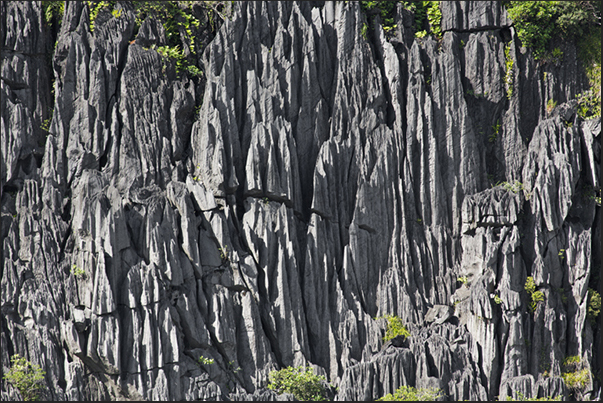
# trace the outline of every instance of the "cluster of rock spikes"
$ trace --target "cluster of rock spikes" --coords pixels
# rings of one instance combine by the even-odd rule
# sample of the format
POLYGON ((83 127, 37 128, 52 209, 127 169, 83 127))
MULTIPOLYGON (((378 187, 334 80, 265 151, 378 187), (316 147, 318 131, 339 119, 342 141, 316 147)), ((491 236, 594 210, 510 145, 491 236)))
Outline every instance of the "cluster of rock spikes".
MULTIPOLYGON (((271 371, 287 367, 309 366, 332 385, 329 397, 335 400, 375 400, 403 385, 439 389, 447 400, 487 400, 523 397, 594 398, 600 389, 600 320, 588 318, 588 288, 600 288, 601 250, 601 210, 592 189, 600 189, 601 118, 584 120, 577 115, 575 96, 589 87, 574 45, 566 44, 562 63, 539 64, 520 42, 501 2, 441 2, 441 37, 415 37, 412 14, 399 3, 395 12, 396 28, 386 35, 377 16, 370 21, 358 2, 236 2, 220 26, 211 28, 207 10, 199 7, 201 48, 196 51, 201 78, 181 74, 156 48, 167 45, 164 25, 151 15, 138 26, 132 2, 115 2, 115 13, 101 8, 91 31, 89 2, 66 2, 59 29, 46 23, 42 2, 1 2, 1 153, 0 360, 5 375, 16 353, 45 371, 41 398, 51 400, 272 400, 292 398, 267 388, 271 371), (578 390, 563 377, 564 362, 574 356, 588 376, 578 390), (384 341, 388 314, 400 318, 411 336, 384 341), (507 72, 505 58, 512 57, 514 69, 507 72), (549 98, 558 101, 554 110, 546 110, 549 98)), ((20 400, 24 395, 3 378, 1 400, 20 400)))

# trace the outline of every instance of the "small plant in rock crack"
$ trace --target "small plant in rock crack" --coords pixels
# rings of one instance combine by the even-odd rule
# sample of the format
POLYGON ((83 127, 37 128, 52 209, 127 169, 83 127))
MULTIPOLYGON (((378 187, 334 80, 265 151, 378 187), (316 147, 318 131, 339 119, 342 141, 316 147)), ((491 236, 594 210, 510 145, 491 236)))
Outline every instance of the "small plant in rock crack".
POLYGON ((601 309, 601 297, 599 293, 595 290, 591 288, 588 289, 587 318, 592 322, 593 326, 597 324, 596 323, 597 318, 600 313, 601 309))
POLYGON ((497 120, 496 124, 492 126, 493 131, 491 135, 489 136, 488 141, 491 143, 493 143, 496 139, 500 131, 500 126, 501 128, 500 122, 501 121, 497 120))
POLYGON ((86 273, 84 269, 83 268, 79 268, 76 264, 73 264, 71 269, 71 273, 77 278, 84 278, 86 275, 86 273))
POLYGON ((551 99, 550 98, 547 102, 546 108, 547 112, 548 113, 550 114, 554 109, 557 105, 557 102, 551 99))
POLYGON ((219 252, 220 252, 220 256, 223 261, 228 260, 228 245, 224 245, 224 247, 222 248, 218 248, 219 252))
POLYGON ((265 198, 262 198, 262 203, 266 205, 269 204, 269 199, 267 197, 263 197, 265 198))
POLYGON ((507 99, 511 99, 513 92, 514 77, 513 72, 514 66, 514 62, 513 58, 511 54, 510 44, 505 47, 504 53, 505 51, 505 76, 504 81, 507 87, 507 99))
POLYGON ((493 297, 494 302, 498 305, 500 305, 502 303, 502 299, 497 295, 495 294, 493 297))
POLYGON ((235 362, 233 361, 229 361, 228 365, 229 369, 231 369, 235 374, 242 370, 240 366, 237 366, 235 369, 235 362))
POLYGON ((526 280, 525 286, 524 287, 531 299, 529 307, 531 312, 535 312, 538 303, 544 301, 544 294, 540 291, 536 291, 535 281, 533 277, 529 276, 526 280))
POLYGON ((561 260, 565 259, 565 249, 560 249, 558 253, 558 257, 559 256, 561 260))
POLYGON ((202 355, 201 355, 198 360, 199 363, 205 365, 210 365, 215 363, 215 360, 211 358, 207 358, 202 355))
POLYGON ((397 316, 388 314, 380 317, 375 318, 376 320, 383 319, 387 319, 387 327, 385 335, 383 338, 384 342, 390 341, 398 336, 403 336, 405 340, 406 338, 410 337, 410 333, 407 329, 403 324, 402 319, 397 316))
POLYGON ((457 278, 457 281, 465 285, 467 285, 468 281, 468 280, 467 276, 461 276, 457 278))

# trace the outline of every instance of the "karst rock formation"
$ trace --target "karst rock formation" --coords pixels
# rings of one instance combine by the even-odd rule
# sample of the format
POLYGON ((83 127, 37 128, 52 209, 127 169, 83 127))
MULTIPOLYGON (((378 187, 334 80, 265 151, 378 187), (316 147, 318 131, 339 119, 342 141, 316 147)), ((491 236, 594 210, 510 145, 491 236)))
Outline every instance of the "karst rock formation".
MULTIPOLYGON (((564 42, 561 63, 539 63, 520 42, 501 2, 442 2, 442 39, 414 37, 411 13, 398 5, 395 33, 383 32, 378 15, 370 20, 357 2, 235 2, 231 14, 214 32, 205 31, 203 48, 197 50, 202 80, 180 74, 153 49, 166 42, 163 25, 149 17, 136 30, 134 8, 130 2, 116 2, 117 14, 101 9, 91 32, 87 2, 67 2, 60 27, 53 32, 44 19, 41 2, 1 2, 1 367, 6 374, 16 353, 45 370, 44 400, 292 400, 267 388, 270 370, 307 365, 327 378, 333 400, 375 400, 403 385, 440 388, 448 400, 490 400, 523 393, 525 397, 570 396, 560 373, 562 361, 577 355, 591 374, 583 396, 594 397, 599 389, 600 323, 587 319, 587 288, 600 289, 601 211, 588 189, 600 189, 601 121, 577 116, 575 96, 589 87, 574 45, 564 42), (412 336, 384 342, 387 314, 400 317, 412 336), (533 310, 525 284, 530 276, 544 297, 533 310), (515 64, 507 73, 505 47, 515 64), (558 102, 553 110, 546 109, 549 98, 558 102), (201 365, 199 356, 215 362, 201 365)), ((3 379, 2 400, 21 399, 19 391, 3 379)))

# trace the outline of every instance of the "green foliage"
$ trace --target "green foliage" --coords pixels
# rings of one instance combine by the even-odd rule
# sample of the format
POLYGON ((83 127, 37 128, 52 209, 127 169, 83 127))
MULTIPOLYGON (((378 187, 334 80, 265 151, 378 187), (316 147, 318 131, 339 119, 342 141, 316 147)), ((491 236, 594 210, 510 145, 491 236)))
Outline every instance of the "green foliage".
POLYGON ((362 37, 366 40, 368 39, 368 24, 366 23, 364 23, 361 29, 361 33, 362 37))
POLYGON ((581 362, 581 359, 579 355, 575 355, 577 356, 569 356, 564 359, 562 363, 562 366, 566 369, 570 368, 577 365, 581 362))
POLYGON ((42 1, 42 8, 45 20, 49 27, 53 26, 55 22, 60 26, 64 12, 64 1, 42 1))
POLYGON ((376 400, 379 401, 434 401, 438 398, 442 396, 441 391, 435 388, 422 388, 418 389, 414 387, 408 386, 401 386, 392 394, 388 394, 376 400))
POLYGON ((403 324, 402 319, 397 316, 388 314, 383 316, 375 319, 387 319, 387 327, 385 335, 382 341, 386 342, 391 340, 398 336, 402 336, 405 338, 410 337, 410 333, 403 324))
POLYGON ((206 365, 210 365, 215 363, 215 360, 211 358, 207 358, 203 356, 200 356, 198 360, 200 364, 206 365))
POLYGON ((547 106, 546 107, 547 113, 551 113, 556 106, 557 106, 557 102, 551 99, 550 98, 547 102, 547 106))
POLYGON ((441 11, 439 1, 401 1, 404 8, 414 13, 414 21, 415 35, 418 39, 426 36, 430 33, 434 34, 439 40, 442 36, 441 27, 441 11))
POLYGON ((595 324, 601 309, 601 297, 599 293, 595 290, 589 287, 588 292, 587 316, 593 325, 595 324))
POLYGON ((465 285, 467 284, 468 280, 467 276, 462 276, 457 278, 457 281, 460 282, 465 285))
POLYGON ((50 127, 51 119, 52 118, 46 118, 42 123, 40 127, 43 131, 48 132, 50 127))
POLYGON ((503 182, 499 182, 494 186, 501 186, 508 191, 515 193, 522 191, 526 192, 525 191, 524 184, 518 181, 515 181, 515 183, 511 183, 507 181, 501 181, 503 182))
MULTIPOLYGON (((505 3, 509 16, 513 21, 518 36, 524 46, 533 49, 535 59, 549 60, 552 55, 549 49, 551 39, 556 36, 566 39, 579 38, 589 33, 597 24, 597 13, 600 19, 600 3, 593 1, 577 1, 573 2, 557 1, 510 1, 505 3)), ((561 56, 557 51, 557 57, 561 56)))
POLYGON ((438 38, 442 38, 441 24, 441 20, 442 16, 439 1, 430 1, 422 3, 426 3, 427 11, 427 15, 431 32, 438 38))
POLYGON ((163 25, 167 44, 156 48, 159 54, 167 61, 175 62, 176 74, 186 72, 190 77, 197 78, 202 77, 203 73, 196 65, 196 41, 195 30, 201 26, 201 21, 194 15, 193 8, 197 3, 204 6, 211 19, 215 13, 219 13, 217 3, 230 3, 228 2, 215 2, 207 1, 203 2, 161 1, 140 1, 134 3, 136 16, 134 21, 138 30, 146 18, 154 18, 163 25), (182 48, 184 44, 188 51, 182 48))
POLYGON ((76 263, 75 265, 74 263, 71 270, 71 273, 77 278, 84 278, 86 275, 86 273, 84 269, 77 267, 76 263))
POLYGON ((304 401, 322 401, 327 400, 326 392, 324 383, 326 380, 324 376, 315 375, 313 369, 309 367, 289 367, 276 371, 271 371, 269 375, 269 381, 268 388, 275 391, 279 394, 288 393, 293 394, 297 400, 304 401))
POLYGON ((497 295, 494 295, 493 299, 496 304, 500 305, 502 303, 502 299, 497 295))
POLYGON ((563 359, 561 376, 568 388, 575 394, 580 394, 590 381, 591 374, 589 369, 584 367, 579 356, 570 356, 563 359))
POLYGON ((224 245, 224 247, 222 248, 218 248, 219 252, 220 252, 220 256, 223 261, 228 260, 228 245, 224 245))
POLYGON ((45 389, 44 380, 45 373, 37 364, 36 366, 17 354, 11 357, 11 367, 8 373, 4 375, 4 378, 18 389, 25 401, 35 401, 39 399, 41 392, 45 389))
POLYGON ((514 61, 510 51, 510 43, 505 48, 505 83, 507 87, 507 98, 510 100, 513 94, 514 82, 514 76, 513 72, 514 66, 514 61))
MULTIPOLYGON (((577 95, 576 96, 578 102, 577 109, 577 114, 584 119, 587 119, 601 116, 601 103, 600 90, 598 94, 592 89, 590 89, 577 95)), ((600 82, 599 84, 599 90, 600 88, 600 82)))
POLYGON ((165 59, 171 60, 175 62, 176 70, 177 72, 181 71, 186 61, 183 51, 181 50, 179 46, 160 46, 156 48, 157 52, 165 59))
MULTIPOLYGON (((378 12, 381 17, 382 25, 385 32, 388 33, 397 27, 394 23, 394 18, 396 10, 397 2, 393 1, 361 1, 360 4, 363 11, 368 12, 378 12)), ((366 38, 366 31, 363 25, 363 31, 362 35, 366 38)))
POLYGON ((591 28, 589 33, 583 36, 578 40, 579 56, 590 83, 590 90, 578 95, 579 109, 579 115, 583 118, 601 117, 601 26, 591 28))
POLYGON ((561 260, 565 259, 565 249, 560 249, 558 253, 558 257, 559 256, 561 260))
POLYGON ((115 1, 87 1, 89 12, 89 16, 90 32, 94 32, 96 18, 101 10, 105 8, 112 11, 115 5, 115 1))
POLYGON ((501 128, 500 122, 501 121, 497 120, 496 124, 492 126, 493 131, 491 135, 488 137, 488 141, 492 143, 493 142, 495 141, 500 131, 500 126, 501 128))
POLYGON ((540 291, 536 291, 535 283, 533 277, 529 276, 526 280, 525 286, 524 287, 530 297, 531 301, 529 306, 532 313, 536 310, 537 304, 544 301, 544 294, 540 291))
POLYGON ((536 398, 535 397, 531 398, 526 398, 521 392, 517 392, 517 399, 513 399, 512 397, 508 396, 507 396, 506 400, 509 401, 561 401, 562 397, 563 396, 558 396, 554 398, 550 396, 546 397, 536 398))
POLYGON ((573 372, 562 372, 561 375, 567 387, 573 390, 578 390, 583 388, 589 383, 590 379, 590 371, 586 368, 573 372))

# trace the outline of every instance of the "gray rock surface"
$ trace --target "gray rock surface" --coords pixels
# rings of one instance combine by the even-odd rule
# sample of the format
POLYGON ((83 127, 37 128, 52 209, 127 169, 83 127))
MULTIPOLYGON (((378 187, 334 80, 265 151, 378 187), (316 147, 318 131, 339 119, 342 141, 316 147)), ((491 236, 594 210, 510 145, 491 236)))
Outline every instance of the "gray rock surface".
MULTIPOLYGON (((587 317, 587 289, 600 287, 600 206, 592 198, 600 185, 600 119, 584 121, 576 117, 574 96, 586 88, 587 80, 578 68, 576 51, 569 43, 559 66, 537 64, 520 46, 501 2, 442 2, 442 40, 413 38, 410 13, 398 6, 396 34, 386 37, 377 18, 366 36, 361 33, 367 18, 356 2, 238 2, 215 34, 200 36, 201 81, 179 73, 152 48, 167 43, 163 25, 149 17, 137 29, 133 4, 118 1, 116 15, 101 10, 91 33, 86 2, 68 2, 56 39, 45 24, 40 2, 1 2, 1 133, 1 366, 5 374, 14 353, 44 368, 47 400, 292 400, 267 389, 270 371, 288 366, 311 366, 337 388, 333 400, 375 400, 402 385, 439 388, 447 400, 488 400, 510 396, 570 396, 561 375, 563 359, 577 355, 593 375, 599 373, 600 321, 593 325, 587 317), (383 342, 386 314, 400 316, 412 335, 383 342), (515 62, 513 97, 506 99, 504 49, 509 42, 515 62), (524 283, 530 275, 544 298, 532 311, 524 283), (546 100, 557 99, 560 107, 547 114, 546 100), (52 117, 48 132, 42 122, 52 117)), ((2 380, 2 400, 19 399, 18 391, 2 380)), ((601 388, 594 375, 583 389, 584 397, 601 388)))

